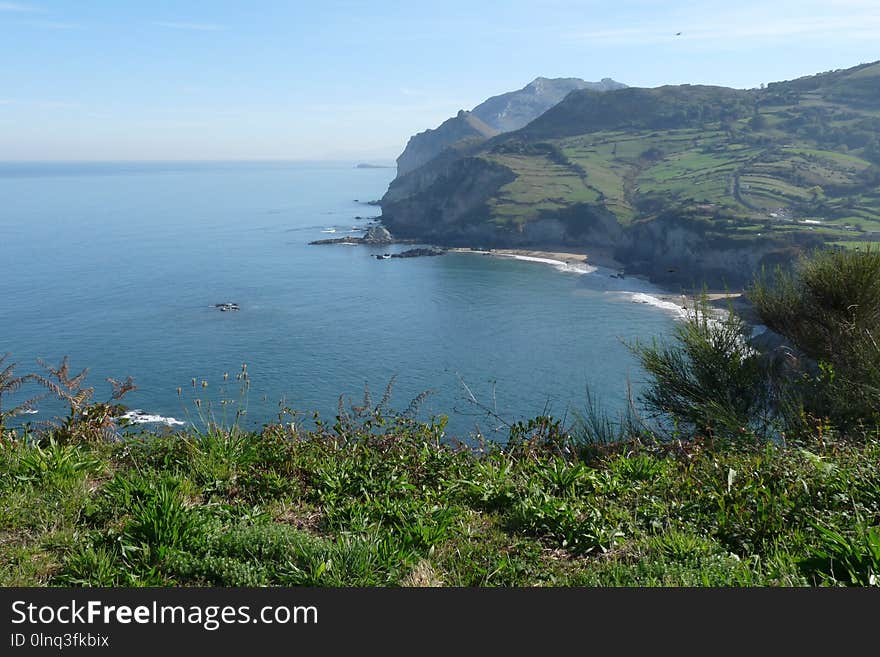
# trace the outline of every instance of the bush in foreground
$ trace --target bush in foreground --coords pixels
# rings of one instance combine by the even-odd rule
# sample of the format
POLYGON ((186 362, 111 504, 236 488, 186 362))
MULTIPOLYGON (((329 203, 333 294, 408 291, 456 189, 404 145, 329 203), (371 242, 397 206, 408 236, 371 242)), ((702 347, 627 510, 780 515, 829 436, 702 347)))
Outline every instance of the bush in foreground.
POLYGON ((816 417, 826 418, 841 428, 867 423, 876 424, 880 416, 880 286, 880 251, 870 248, 864 251, 826 250, 801 259, 793 271, 778 271, 757 281, 751 293, 756 309, 766 325, 789 340, 793 347, 802 355, 800 388, 805 411, 816 417))

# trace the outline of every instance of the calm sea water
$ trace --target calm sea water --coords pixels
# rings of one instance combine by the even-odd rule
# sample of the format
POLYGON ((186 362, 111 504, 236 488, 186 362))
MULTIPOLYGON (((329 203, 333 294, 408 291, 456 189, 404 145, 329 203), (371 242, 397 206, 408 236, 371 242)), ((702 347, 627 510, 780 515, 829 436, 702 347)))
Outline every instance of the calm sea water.
MULTIPOLYGON (((466 436, 477 424, 486 434, 498 424, 470 401, 468 393, 510 422, 549 411, 561 417, 583 407, 587 384, 611 412, 624 404, 628 379, 638 391, 642 377, 624 342, 666 334, 675 320, 670 313, 633 300, 632 292, 653 292, 639 281, 613 279, 601 270, 587 274, 562 272, 550 265, 465 254, 428 258, 376 260, 374 254, 406 247, 308 246, 308 242, 362 228, 379 209, 363 203, 383 195, 394 169, 356 169, 353 163, 191 163, 34 164, 0 163, 0 353, 10 351, 20 373, 37 370, 37 357, 56 364, 66 354, 75 370, 87 367, 98 400, 110 395, 106 378, 133 376, 138 387, 124 402, 152 414, 193 422, 199 415, 194 398, 219 417, 246 403, 246 425, 257 426, 276 417, 281 399, 291 408, 333 420, 341 394, 359 403, 368 384, 375 402, 395 376, 391 406, 402 411, 421 391, 432 390, 418 415, 449 414, 449 435, 466 436), (235 376, 245 362, 252 384, 242 397, 235 376), (220 312, 213 303, 238 302, 240 312, 220 312)), ((47 399, 29 421, 47 420, 61 409, 47 399)))

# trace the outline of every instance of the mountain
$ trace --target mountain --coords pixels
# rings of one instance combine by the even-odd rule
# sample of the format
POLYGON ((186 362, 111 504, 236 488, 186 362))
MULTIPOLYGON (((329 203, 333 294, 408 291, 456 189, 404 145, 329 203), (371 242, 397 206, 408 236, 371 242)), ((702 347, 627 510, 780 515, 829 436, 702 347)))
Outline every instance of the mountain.
POLYGON ((435 129, 429 129, 411 137, 404 151, 397 159, 398 178, 420 167, 435 157, 448 147, 463 140, 472 139, 480 141, 500 133, 472 113, 461 110, 457 116, 447 120, 435 129))
POLYGON ((880 63, 874 62, 747 90, 698 85, 611 89, 602 93, 589 89, 576 90, 519 130, 456 145, 416 170, 394 181, 382 201, 382 221, 395 235, 439 243, 481 247, 528 246, 606 247, 633 272, 643 273, 660 282, 681 284, 742 285, 761 267, 789 262, 796 254, 826 243, 854 248, 880 237, 880 63))
POLYGON ((499 132, 508 132, 520 129, 558 103, 572 91, 586 89, 602 91, 624 88, 627 86, 606 77, 599 82, 589 82, 576 78, 561 78, 551 79, 539 77, 521 89, 489 98, 472 110, 472 114, 499 132))
POLYGON ((590 89, 597 91, 626 87, 608 77, 599 82, 589 82, 576 78, 563 78, 551 79, 539 77, 521 89, 489 98, 469 112, 461 110, 457 116, 447 120, 435 129, 430 129, 411 137, 404 151, 397 159, 399 177, 405 175, 427 163, 447 148, 465 139, 483 140, 501 133, 519 129, 559 102, 569 93, 575 90, 590 89))

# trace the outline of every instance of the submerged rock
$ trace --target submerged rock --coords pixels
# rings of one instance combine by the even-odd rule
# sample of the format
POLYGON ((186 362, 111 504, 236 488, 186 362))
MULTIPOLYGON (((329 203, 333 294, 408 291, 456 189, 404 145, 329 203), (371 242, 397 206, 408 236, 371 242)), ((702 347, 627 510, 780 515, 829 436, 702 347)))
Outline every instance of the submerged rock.
MULTIPOLYGON (((336 244, 359 244, 375 246, 378 245, 385 245, 397 243, 414 243, 414 239, 398 239, 394 238, 387 228, 379 223, 369 225, 363 237, 348 236, 339 238, 322 239, 309 242, 310 245, 336 244)), ((353 227, 353 230, 359 231, 365 229, 353 227)))

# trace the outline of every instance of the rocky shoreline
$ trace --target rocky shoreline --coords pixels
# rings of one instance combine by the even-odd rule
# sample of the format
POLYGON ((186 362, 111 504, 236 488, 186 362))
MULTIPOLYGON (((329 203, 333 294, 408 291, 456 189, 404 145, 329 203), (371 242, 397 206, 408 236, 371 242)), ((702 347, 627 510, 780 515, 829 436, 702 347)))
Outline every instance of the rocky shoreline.
POLYGON ((370 226, 362 237, 348 236, 337 238, 322 239, 309 242, 309 245, 348 244, 381 245, 386 245, 398 243, 416 243, 416 240, 405 240, 395 239, 387 229, 380 224, 376 224, 370 226))
MULTIPOLYGON (((397 253, 376 254, 377 259, 403 258, 439 256, 448 253, 468 253, 496 257, 525 259, 574 267, 596 267, 605 270, 604 274, 617 279, 631 278, 665 291, 648 295, 671 308, 673 303, 682 313, 693 310, 703 291, 680 287, 674 292, 671 285, 652 280, 644 274, 629 272, 624 263, 613 257, 611 249, 597 248, 574 249, 570 247, 549 245, 544 248, 504 248, 448 247, 436 245, 411 249, 397 253)), ((720 291, 707 288, 705 292, 708 304, 720 314, 731 311, 738 315, 752 329, 763 326, 744 290, 720 291)), ((417 244, 420 240, 395 238, 386 227, 376 223, 363 237, 350 236, 318 240, 308 243, 314 245, 337 244, 355 244, 371 246, 398 244, 417 244)))

